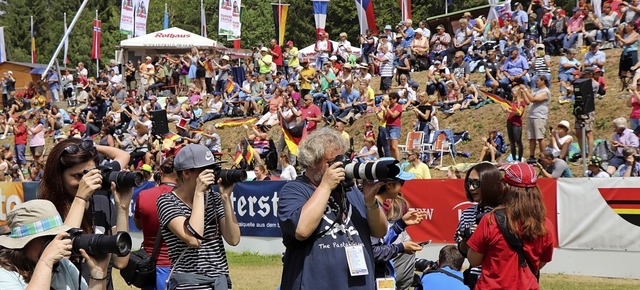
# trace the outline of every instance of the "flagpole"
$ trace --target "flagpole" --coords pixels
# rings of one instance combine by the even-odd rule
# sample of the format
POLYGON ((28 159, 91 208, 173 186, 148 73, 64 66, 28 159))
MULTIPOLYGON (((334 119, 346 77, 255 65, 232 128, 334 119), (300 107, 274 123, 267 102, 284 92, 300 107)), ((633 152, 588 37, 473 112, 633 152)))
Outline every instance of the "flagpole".
POLYGON ((35 63, 34 50, 34 31, 33 20, 33 16, 30 16, 30 27, 31 51, 31 63, 35 63))
MULTIPOLYGON (((63 63, 65 67, 66 70, 67 68, 68 49, 68 38, 65 42, 64 40, 64 52, 63 63)), ((65 35, 68 29, 67 24, 67 17, 66 19, 67 14, 65 13, 63 13, 64 24, 65 30, 65 35)))
MULTIPOLYGON (((67 40, 70 33, 79 18, 79 17, 89 1, 90 0, 83 0, 82 4, 81 5, 73 19, 68 29, 65 33, 62 40, 59 44, 54 53, 47 66, 45 71, 48 71, 52 66, 59 53, 63 46, 65 40, 67 40)), ((41 78, 43 81, 46 77, 45 73, 41 78)))
POLYGON ((204 11, 203 0, 200 1, 201 11, 201 36, 206 37, 206 29, 205 16, 204 11))
POLYGON ((445 14, 448 14, 448 1, 450 0, 445 0, 445 14))
MULTIPOLYGON (((99 57, 100 56, 96 55, 96 78, 100 77, 99 76, 99 57)), ((98 10, 95 10, 95 20, 98 20, 98 10)), ((96 45, 100 45, 99 43, 95 43, 97 44, 93 44, 96 45)))

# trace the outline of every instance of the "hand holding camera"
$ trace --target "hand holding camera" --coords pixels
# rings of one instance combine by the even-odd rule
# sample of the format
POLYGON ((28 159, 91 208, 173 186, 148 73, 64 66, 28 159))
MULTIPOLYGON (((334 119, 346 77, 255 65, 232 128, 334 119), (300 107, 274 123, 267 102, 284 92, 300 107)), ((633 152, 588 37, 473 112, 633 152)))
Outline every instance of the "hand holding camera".
POLYGON ((196 193, 205 193, 208 189, 209 187, 215 183, 215 175, 212 169, 206 169, 200 173, 197 180, 196 185, 196 193))
POLYGON ((102 176, 99 169, 95 168, 94 169, 87 171, 82 178, 80 182, 76 196, 78 198, 87 201, 91 198, 94 192, 102 187, 102 176))
POLYGON ((70 234, 63 232, 55 236, 55 237, 44 249, 39 259, 39 262, 43 262, 48 268, 53 269, 53 266, 61 260, 61 259, 70 257, 72 252, 72 241, 68 238, 70 234))
POLYGON ((325 172, 322 178, 322 182, 320 183, 319 188, 323 186, 331 191, 333 191, 345 178, 345 170, 341 161, 337 161, 330 164, 330 165, 325 172))

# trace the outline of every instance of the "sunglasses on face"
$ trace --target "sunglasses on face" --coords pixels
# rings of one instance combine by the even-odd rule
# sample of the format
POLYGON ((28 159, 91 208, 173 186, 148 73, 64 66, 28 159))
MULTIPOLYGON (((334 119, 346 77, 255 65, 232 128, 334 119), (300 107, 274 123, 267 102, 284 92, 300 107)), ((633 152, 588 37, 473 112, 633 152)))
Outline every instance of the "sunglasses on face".
POLYGON ((469 188, 474 187, 472 188, 478 189, 480 187, 481 183, 479 179, 469 179, 465 181, 465 184, 468 189, 469 188))

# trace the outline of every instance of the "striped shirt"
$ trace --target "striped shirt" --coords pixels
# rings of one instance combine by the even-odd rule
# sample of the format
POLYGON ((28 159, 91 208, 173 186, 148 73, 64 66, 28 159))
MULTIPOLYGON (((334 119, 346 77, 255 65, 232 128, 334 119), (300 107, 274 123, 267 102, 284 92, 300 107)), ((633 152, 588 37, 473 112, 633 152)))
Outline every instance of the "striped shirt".
MULTIPOLYGON (((213 193, 210 191, 205 194, 205 224, 204 237, 212 240, 201 241, 201 246, 198 248, 191 248, 171 231, 168 227, 169 222, 175 218, 180 217, 190 217, 192 209, 176 196, 173 192, 161 195, 156 202, 161 226, 162 226, 162 236, 169 250, 169 257, 176 272, 182 272, 202 275, 210 277, 215 277, 221 275, 229 276, 229 270, 225 250, 220 231, 219 226, 225 216, 224 209, 222 205, 222 201, 218 192, 213 193), (188 249, 180 261, 177 260, 186 249, 188 249)), ((192 286, 188 286, 184 289, 210 289, 210 287, 198 288, 192 286)))
POLYGON ((472 226, 477 224, 476 218, 478 214, 490 212, 493 208, 486 206, 481 209, 478 209, 478 204, 475 204, 470 207, 464 210, 461 215, 456 231, 454 235, 454 239, 456 243, 460 243, 463 239, 462 235, 467 228, 471 228, 472 226))
POLYGON ((535 74, 538 75, 550 75, 551 71, 549 67, 547 66, 545 61, 550 58, 547 54, 543 57, 536 57, 534 60, 535 70, 535 74))
POLYGON ((387 52, 387 53, 380 57, 385 59, 384 60, 380 62, 380 76, 383 77, 389 77, 393 76, 393 63, 394 57, 392 53, 391 52, 387 52))

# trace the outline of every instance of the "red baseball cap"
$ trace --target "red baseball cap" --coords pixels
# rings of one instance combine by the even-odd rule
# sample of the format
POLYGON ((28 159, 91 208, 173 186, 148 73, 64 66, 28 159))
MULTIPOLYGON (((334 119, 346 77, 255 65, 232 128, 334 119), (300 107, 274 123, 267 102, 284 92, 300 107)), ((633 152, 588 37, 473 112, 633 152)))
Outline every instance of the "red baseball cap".
POLYGON ((513 186, 527 188, 535 187, 537 182, 537 174, 533 167, 527 163, 523 163, 519 162, 519 163, 510 164, 500 167, 500 170, 505 172, 501 180, 513 186))

